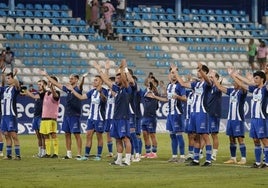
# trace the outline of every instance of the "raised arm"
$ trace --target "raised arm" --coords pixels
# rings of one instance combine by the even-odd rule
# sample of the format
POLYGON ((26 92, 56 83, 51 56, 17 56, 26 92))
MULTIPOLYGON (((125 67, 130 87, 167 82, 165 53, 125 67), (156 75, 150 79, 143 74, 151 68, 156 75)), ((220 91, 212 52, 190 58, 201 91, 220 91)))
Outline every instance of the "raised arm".
POLYGON ((98 63, 94 61, 93 65, 96 70, 97 70, 103 81, 109 88, 112 88, 113 83, 109 78, 109 76, 102 71, 100 66, 101 65, 97 64, 98 63))
POLYGON ((164 102, 168 102, 168 99, 166 98, 155 95, 154 94, 153 92, 148 92, 146 95, 146 97, 148 97, 164 102))
POLYGON ((244 84, 245 83, 238 78, 244 78, 242 76, 238 75, 238 73, 233 70, 228 69, 228 72, 232 78, 235 82, 236 83, 237 83, 242 89, 247 90, 249 89, 248 85, 244 84))
POLYGON ((85 78, 88 74, 88 72, 84 74, 83 73, 81 80, 81 81, 78 87, 79 87, 80 90, 83 90, 83 87, 85 78))
POLYGON ((175 75, 177 80, 180 84, 182 86, 187 88, 191 88, 191 82, 184 82, 182 78, 180 77, 178 73, 178 69, 177 66, 173 65, 171 65, 170 69, 170 73, 176 74, 175 75))
POLYGON ((62 90, 63 85, 58 82, 49 76, 46 71, 39 70, 39 73, 47 78, 49 82, 50 80, 51 84, 55 85, 57 87, 62 90))
POLYGON ((211 74, 213 81, 214 85, 222 92, 226 94, 227 92, 227 88, 221 85, 217 78, 216 77, 214 70, 213 72, 212 70, 211 74))
POLYGON ((81 100, 83 100, 87 99, 87 95, 85 94, 82 95, 75 91, 73 87, 69 84, 66 85, 66 86, 71 92, 74 96, 81 100))
POLYGON ((33 93, 28 90, 25 90, 23 94, 30 97, 31 98, 36 99, 40 99, 40 95, 38 94, 34 95, 33 93))
POLYGON ((202 65, 199 61, 198 63, 198 70, 201 76, 205 81, 206 82, 210 85, 212 85, 212 83, 207 74, 208 73, 205 73, 202 69, 202 65))

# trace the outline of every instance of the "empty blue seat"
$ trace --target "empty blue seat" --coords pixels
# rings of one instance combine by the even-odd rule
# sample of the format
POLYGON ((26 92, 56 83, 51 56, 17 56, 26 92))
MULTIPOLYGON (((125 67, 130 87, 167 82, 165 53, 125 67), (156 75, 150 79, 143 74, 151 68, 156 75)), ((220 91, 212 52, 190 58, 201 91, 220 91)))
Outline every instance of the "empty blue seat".
POLYGON ((174 10, 171 8, 167 8, 166 11, 168 14, 174 14, 174 10))
POLYGON ((193 14, 198 14, 198 10, 196 9, 192 9, 191 12, 193 14))
POLYGON ((22 39, 24 38, 18 33, 17 32, 14 36, 14 39, 19 39, 17 40, 22 39))
POLYGON ((59 18, 60 16, 59 12, 55 11, 52 12, 52 17, 59 18))
POLYGON ((201 21, 203 22, 207 22, 208 21, 207 16, 202 15, 200 18, 201 21))
POLYGON ((59 5, 55 4, 52 5, 52 10, 54 10, 59 11, 60 9, 59 5))
POLYGON ((68 10, 69 10, 68 6, 66 5, 61 5, 61 10, 67 11, 68 10))
POLYGON ((205 43, 210 43, 211 42, 209 38, 204 38, 203 41, 205 43))
POLYGON ((23 38, 28 40, 33 38, 31 36, 30 34, 25 34, 24 33, 23 38))
POLYGON ((77 24, 82 25, 86 25, 86 24, 85 20, 81 20, 77 22, 79 23, 77 24))
POLYGON ((134 40, 133 39, 131 36, 126 36, 125 40, 130 42, 134 40))
POLYGON ((224 20, 222 16, 217 16, 216 19, 217 22, 224 22, 224 20))
POLYGON ((203 9, 199 9, 199 14, 204 15, 208 14, 207 13, 206 10, 203 9))
POLYGON ((199 21, 199 16, 194 16, 193 15, 192 20, 196 22, 199 21))
POLYGON ((231 17, 227 16, 224 18, 225 23, 226 22, 232 22, 232 21, 231 17))
POLYGON ((61 12, 61 17, 67 18, 70 17, 68 13, 66 12, 61 12))
POLYGON ((230 11, 228 10, 223 10, 223 14, 226 15, 230 15, 230 11))
POLYGON ((134 7, 133 10, 133 12, 138 13, 140 12, 140 8, 138 7, 134 7))
POLYGON ((141 29, 137 28, 134 29, 134 34, 142 34, 141 29))
POLYGON ((134 26, 132 25, 134 24, 130 21, 126 21, 125 24, 125 26, 130 27, 134 26))
POLYGON ((44 4, 43 9, 46 10, 51 10, 52 9, 50 4, 44 4))
POLYGON ((51 39, 49 35, 45 34, 43 34, 42 37, 43 40, 50 40, 51 39))
POLYGON ((0 3, 0 7, 1 9, 5 9, 9 7, 4 3, 0 3))
POLYGON ((60 21, 58 19, 54 18, 52 20, 52 24, 55 25, 60 25, 60 21))
POLYGON ((143 39, 144 42, 148 42, 151 41, 151 38, 147 36, 144 36, 143 39))
POLYGON ((24 12, 20 10, 19 10, 17 11, 16 12, 16 16, 20 17, 24 17, 24 12))
POLYGON ((41 12, 41 11, 36 10, 35 12, 34 10, 34 16, 37 17, 42 17, 43 16, 41 12))
POLYGON ((216 9, 215 13, 218 15, 222 15, 223 14, 222 10, 218 9, 216 9))
POLYGON ((7 15, 6 11, 2 10, 0 10, 0 16, 4 16, 2 17, 6 16, 7 16, 7 15))
POLYGON ((35 4, 34 7, 36 10, 42 10, 43 8, 41 4, 35 4))
POLYGON ((132 11, 131 7, 126 7, 126 12, 129 13, 127 12, 132 12, 132 11))
POLYGON ((231 10, 231 14, 234 16, 238 16, 238 12, 235 10, 231 10))
POLYGON ((33 12, 29 10, 26 10, 25 12, 25 16, 28 17, 33 17, 33 12))
POLYGON ((87 31, 86 27, 80 26, 78 30, 79 33, 86 33, 87 31))
POLYGON ((167 14, 167 20, 170 21, 175 21, 175 19, 176 21, 175 16, 169 14, 168 16, 167 14))
POLYGON ((145 13, 143 14, 142 15, 142 19, 145 20, 149 20, 150 19, 149 14, 145 13))
POLYGON ((51 17, 51 13, 48 11, 44 11, 43 14, 44 17, 49 18, 51 17))
POLYGON ((182 13, 185 14, 190 14, 190 10, 188 9, 183 9, 182 13))
POLYGON ((34 40, 40 40, 41 38, 39 34, 34 34, 33 37, 34 40))
POLYGON ((214 15, 215 14, 213 10, 209 9, 208 11, 207 9, 207 14, 212 15, 214 15))
POLYGON ((116 26, 119 27, 125 26, 124 25, 124 24, 122 20, 117 20, 116 22, 116 26))
POLYGON ((152 14, 150 19, 155 21, 159 19, 158 18, 156 14, 152 14))
POLYGON ((16 7, 18 9, 25 9, 25 8, 24 4, 20 3, 18 3, 16 7))
POLYGON ((125 16, 126 21, 127 20, 132 19, 132 14, 130 13, 126 13, 125 16))
POLYGON ((28 2, 25 6, 26 9, 29 10, 33 10, 34 8, 33 4, 29 3, 28 2))
POLYGON ((233 17, 233 22, 238 22, 239 23, 240 22, 239 17, 233 17))
POLYGON ((133 41, 138 42, 142 42, 142 37, 138 36, 135 36, 133 39, 133 41))

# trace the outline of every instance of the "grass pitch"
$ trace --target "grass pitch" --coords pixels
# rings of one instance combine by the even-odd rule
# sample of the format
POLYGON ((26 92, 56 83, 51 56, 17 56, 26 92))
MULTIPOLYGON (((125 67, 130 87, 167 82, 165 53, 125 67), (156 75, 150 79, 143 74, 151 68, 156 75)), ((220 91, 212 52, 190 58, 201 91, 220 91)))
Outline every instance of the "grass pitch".
MULTIPOLYGON (((204 187, 208 188, 213 187, 221 188, 222 187, 267 187, 268 185, 268 169, 253 169, 249 166, 254 162, 253 147, 253 143, 250 138, 246 137, 247 155, 247 165, 240 166, 238 165, 226 165, 222 163, 229 158, 229 144, 228 137, 223 133, 219 134, 220 140, 220 147, 216 162, 210 167, 189 167, 184 164, 168 163, 167 161, 171 155, 169 134, 161 133, 157 134, 159 146, 158 147, 158 159, 144 159, 138 163, 132 163, 129 167, 112 166, 108 163, 112 160, 106 157, 108 147, 104 146, 103 153, 104 158, 100 161, 87 160, 89 161, 78 161, 74 159, 66 160, 60 159, 42 159, 31 157, 37 152, 36 139, 34 135, 20 135, 22 161, 13 161, 0 160, 0 187, 12 187, 16 188, 29 187, 41 187, 45 188, 66 187, 88 187, 102 188, 104 187, 115 188, 128 187, 126 188, 139 187, 153 188, 162 187, 178 187, 182 188, 187 187, 196 187, 200 188, 204 187)), ((65 148, 64 135, 59 135, 61 157, 65 156, 65 148)), ((93 142, 92 154, 96 153, 96 141, 93 142)), ((73 155, 76 154, 75 144, 73 141, 73 155)), ((238 146, 237 154, 239 161, 240 154, 238 146)), ((85 141, 85 135, 83 135, 83 141, 85 141)), ((186 152, 187 150, 187 141, 186 143, 186 152)))

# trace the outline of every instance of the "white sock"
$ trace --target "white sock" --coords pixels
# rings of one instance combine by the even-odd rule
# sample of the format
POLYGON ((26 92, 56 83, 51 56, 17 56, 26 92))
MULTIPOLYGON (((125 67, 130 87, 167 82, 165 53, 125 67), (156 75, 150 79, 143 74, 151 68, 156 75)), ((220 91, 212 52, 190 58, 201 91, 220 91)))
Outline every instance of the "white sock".
POLYGON ((212 154, 212 156, 217 156, 218 149, 213 149, 212 154))
POLYGON ((125 161, 127 164, 131 164, 130 163, 131 154, 130 153, 126 153, 125 161))
POLYGON ((115 163, 120 164, 122 163, 122 153, 117 153, 117 161, 116 159, 115 163))
POLYGON ((72 151, 68 150, 67 151, 67 156, 70 158, 72 158, 72 151))

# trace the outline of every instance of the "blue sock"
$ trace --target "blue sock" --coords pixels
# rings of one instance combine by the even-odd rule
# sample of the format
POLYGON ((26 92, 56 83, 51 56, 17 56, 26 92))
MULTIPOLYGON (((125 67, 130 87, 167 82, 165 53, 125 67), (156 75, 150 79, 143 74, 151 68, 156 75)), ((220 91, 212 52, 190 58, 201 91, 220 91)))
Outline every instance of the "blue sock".
POLYGON ((199 161, 199 158, 200 148, 195 148, 194 146, 194 160, 199 161))
POLYGON ((180 155, 185 155, 185 143, 182 135, 176 135, 178 142, 179 147, 180 155))
POLYGON ((113 142, 107 142, 107 146, 108 150, 109 153, 113 153, 113 142))
POLYGON ((100 157, 101 157, 102 152, 103 148, 103 146, 98 146, 97 149, 97 156, 100 157))
POLYGON ((12 156, 12 146, 6 146, 6 155, 8 156, 12 156))
MULTIPOLYGON (((2 142, 0 142, 0 152, 4 151, 3 150, 4 143, 2 142)), ((1 134, 1 133, 0 132, 0 134, 1 134)))
POLYGON ((145 147, 146 153, 150 153, 151 151, 151 145, 145 145, 145 147))
POLYGON ((15 151, 15 155, 18 156, 20 156, 20 146, 19 145, 15 145, 14 147, 15 151))
POLYGON ((130 140, 132 145, 131 149, 131 153, 133 156, 135 150, 136 152, 137 150, 137 146, 138 148, 137 143, 137 139, 136 134, 137 133, 134 132, 130 133, 130 140))
POLYGON ((262 149, 260 145, 255 145, 255 159, 258 164, 259 162, 260 164, 261 160, 262 149))
POLYGON ((153 153, 157 153, 157 146, 152 146, 152 151, 153 153))
POLYGON ((212 149, 212 145, 206 145, 206 161, 211 161, 212 149))
POLYGON ((142 140, 139 136, 137 139, 138 141, 139 151, 138 151, 140 155, 142 152, 142 140))
POLYGON ((237 145, 235 144, 230 144, 230 149, 231 157, 236 157, 236 153, 237 145))
POLYGON ((85 157, 89 157, 90 151, 91 151, 91 147, 87 147, 86 145, 85 150, 85 157))
POLYGON ((178 143, 177 138, 175 134, 170 134, 171 141, 172 153, 173 155, 177 155, 178 153, 178 143))
POLYGON ((265 163, 268 164, 268 147, 264 147, 264 153, 265 159, 265 163))
POLYGON ((241 157, 247 158, 246 157, 246 148, 245 144, 241 144, 240 147, 241 157))
POLYGON ((192 146, 188 146, 188 150, 189 154, 194 154, 194 147, 192 146))

